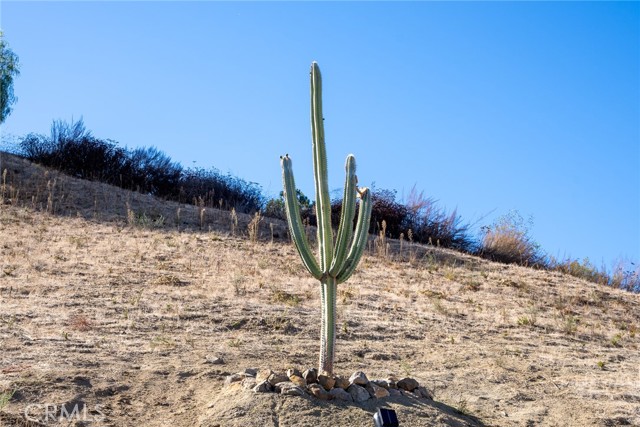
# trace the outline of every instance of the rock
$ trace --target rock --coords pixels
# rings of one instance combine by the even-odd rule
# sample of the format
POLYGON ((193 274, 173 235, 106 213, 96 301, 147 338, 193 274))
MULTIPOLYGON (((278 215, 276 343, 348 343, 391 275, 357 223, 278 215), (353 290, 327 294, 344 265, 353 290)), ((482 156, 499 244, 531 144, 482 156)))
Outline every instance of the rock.
POLYGON ((334 377, 326 372, 322 372, 318 377, 318 382, 324 389, 328 391, 332 389, 335 385, 335 381, 334 377))
POLYGON ((362 386, 366 385, 369 381, 365 374, 360 371, 358 371, 351 375, 349 379, 350 383, 362 386))
POLYGON ((274 373, 272 370, 268 369, 261 369, 256 375, 256 381, 259 383, 268 380, 270 376, 274 373))
POLYGON ((290 379, 290 377, 295 375, 296 376, 302 377, 302 373, 297 369, 293 368, 295 369, 288 369, 286 374, 290 379))
POLYGON ((264 380, 256 384, 253 389, 254 392, 259 393, 265 393, 273 391, 273 386, 266 380, 264 380))
POLYGON ((279 393, 281 393, 282 389, 282 387, 287 385, 289 383, 288 379, 287 381, 280 382, 274 385, 273 386, 274 392, 279 393))
POLYGON ((387 397, 389 396, 389 392, 388 390, 384 388, 379 386, 372 382, 369 382, 365 387, 366 389, 369 393, 372 398, 380 398, 387 397))
POLYGON ((401 391, 397 389, 392 388, 388 390, 390 396, 393 397, 402 396, 402 395, 401 391))
POLYGON ((290 381, 296 385, 300 387, 305 387, 307 386, 307 382, 306 381, 303 377, 296 375, 291 375, 289 378, 290 381))
MULTIPOLYGON (((256 393, 266 393, 274 391, 286 396, 302 396, 310 394, 319 400, 327 401, 331 400, 360 403, 372 399, 379 399, 387 397, 405 396, 414 398, 433 399, 433 395, 426 387, 420 386, 417 380, 408 377, 398 380, 393 374, 386 379, 369 380, 364 372, 360 371, 354 372, 349 379, 341 376, 335 376, 324 371, 319 373, 315 368, 307 369, 302 373, 297 369, 288 369, 286 373, 278 373, 268 369, 247 368, 240 372, 229 375, 225 378, 225 385, 240 383, 243 388, 251 390, 256 393)), ((216 364, 224 364, 222 360, 218 358, 207 357, 207 363, 216 364)))
POLYGON ((315 397, 320 400, 331 400, 333 397, 330 393, 325 390, 320 384, 315 383, 308 385, 308 389, 311 394, 315 397))
POLYGON ((281 394, 289 396, 304 396, 306 393, 304 389, 298 386, 294 386, 286 389, 281 390, 281 394))
POLYGON ((433 400, 433 396, 432 393, 427 390, 426 387, 422 386, 418 386, 414 391, 414 392, 424 398, 431 400, 433 400))
POLYGON ((317 378, 318 374, 317 369, 313 368, 311 368, 303 372, 302 377, 306 380, 307 384, 318 383, 317 378))
POLYGON ((367 400, 371 397, 368 391, 363 387, 356 384, 352 384, 348 387, 347 391, 350 395, 352 397, 353 401, 358 403, 363 402, 367 400))
POLYGON ((388 380, 382 379, 374 379, 376 380, 371 380, 371 383, 373 383, 380 387, 382 387, 388 390, 390 388, 392 388, 390 383, 388 380))
POLYGON ((400 389, 412 392, 414 390, 418 387, 419 387, 419 382, 412 378, 404 378, 397 382, 397 387, 400 389))
POLYGON ((231 383, 243 381, 246 377, 245 375, 236 373, 237 374, 233 374, 226 377, 224 383, 226 385, 230 385, 231 383))
POLYGON ((222 358, 213 356, 206 356, 206 358, 205 363, 210 364, 216 365, 220 365, 225 364, 224 360, 222 358))
POLYGON ((274 373, 270 375, 268 379, 269 383, 273 386, 275 386, 279 383, 290 381, 287 375, 280 373, 274 373))
POLYGON ((334 376, 335 381, 334 388, 338 388, 346 390, 350 385, 350 383, 348 379, 344 377, 340 376, 336 376, 335 378, 334 376))
POLYGON ((282 395, 297 396, 302 396, 306 393, 304 389, 300 387, 289 381, 285 382, 278 383, 275 387, 276 391, 279 391, 282 395))
POLYGON ((253 377, 245 377, 242 383, 243 388, 248 389, 248 390, 253 389, 256 385, 256 379, 253 377))
POLYGON ((242 374, 249 377, 255 377, 258 371, 258 369, 256 368, 246 368, 245 370, 240 372, 242 374))
POLYGON ((352 397, 345 389, 341 388, 333 388, 329 393, 333 398, 335 400, 349 402, 353 402, 353 398, 352 397))

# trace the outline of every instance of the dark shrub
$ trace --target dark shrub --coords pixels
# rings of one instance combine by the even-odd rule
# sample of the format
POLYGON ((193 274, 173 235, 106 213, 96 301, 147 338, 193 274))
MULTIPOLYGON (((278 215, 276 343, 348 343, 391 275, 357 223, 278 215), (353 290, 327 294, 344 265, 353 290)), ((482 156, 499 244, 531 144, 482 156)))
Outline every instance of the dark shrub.
POLYGON ((61 121, 54 121, 51 128, 51 134, 49 138, 40 135, 32 134, 27 135, 20 143, 20 150, 23 155, 30 160, 62 171, 70 175, 78 178, 102 181, 110 184, 121 185, 122 173, 126 166, 128 160, 126 150, 118 147, 114 141, 106 140, 100 140, 92 136, 90 132, 85 129, 82 119, 68 124, 61 121))
POLYGON ((17 153, 18 154, 36 163, 47 165, 51 162, 50 157, 54 150, 51 141, 45 136, 40 134, 30 133, 23 138, 19 143, 17 153))
MULTIPOLYGON (((400 234, 406 231, 405 227, 408 211, 406 207, 395 200, 396 191, 372 188, 372 212, 369 232, 376 234, 381 230, 383 220, 386 224, 386 233, 387 237, 398 238, 400 234)), ((341 198, 333 200, 331 205, 332 211, 332 223, 337 227, 339 223, 343 200, 341 198)))
POLYGON ((271 218, 281 219, 282 220, 286 220, 286 214, 284 205, 284 201, 280 198, 274 198, 267 201, 264 211, 264 216, 271 218))
POLYGON ((130 188, 157 196, 163 197, 176 198, 179 194, 179 189, 182 172, 182 167, 163 152, 154 147, 147 147, 134 149, 128 153, 130 172, 130 188))
POLYGON ((252 213, 262 209, 264 202, 260 186, 230 175, 223 175, 216 170, 193 169, 183 170, 180 164, 172 161, 166 154, 154 147, 142 148, 129 151, 119 147, 111 140, 101 140, 94 137, 85 128, 82 119, 70 124, 60 121, 53 121, 50 137, 29 133, 19 144, 19 153, 30 160, 62 171, 77 178, 97 180, 110 184, 183 202, 229 209, 234 208, 239 212, 252 213))
MULTIPOLYGON (((268 217, 286 220, 286 215, 284 203, 284 192, 281 191, 278 198, 271 199, 265 204, 264 215, 268 217)), ((314 205, 306 195, 300 190, 296 188, 296 193, 302 220, 311 223, 311 217, 313 217, 313 225, 315 225, 315 218, 314 205)))
POLYGON ((386 224, 386 233, 388 237, 398 238, 401 233, 406 233, 407 228, 408 210, 406 206, 400 203, 395 200, 396 191, 372 188, 372 203, 373 201, 370 232, 376 234, 381 230, 383 220, 386 224))
POLYGON ((458 250, 466 252, 474 252, 476 243, 469 233, 469 225, 462 222, 462 218, 458 215, 456 210, 448 214, 443 210, 434 206, 429 206, 431 207, 410 220, 411 228, 414 240, 439 246, 458 250))
POLYGON ((456 209, 449 214, 443 209, 437 206, 436 202, 433 198, 425 197, 423 192, 418 193, 414 187, 409 194, 406 206, 408 210, 407 222, 406 227, 412 230, 412 237, 414 241, 426 243, 467 252, 473 252, 477 245, 475 241, 470 235, 470 226, 462 222, 462 218, 458 215, 456 209))
POLYGON ((180 193, 179 198, 181 202, 198 204, 206 206, 228 209, 234 208, 237 212, 250 213, 261 211, 264 204, 264 199, 261 188, 257 183, 248 182, 229 174, 224 175, 214 168, 207 170, 200 168, 191 168, 183 171, 180 181, 180 193))
MULTIPOLYGON (((372 195, 373 202, 371 223, 369 233, 378 234, 382 229, 384 220, 386 237, 399 238, 401 234, 408 239, 410 229, 412 240, 418 243, 432 244, 473 253, 477 245, 469 233, 470 226, 463 223, 461 218, 455 210, 450 214, 438 207, 433 199, 425 198, 423 193, 418 194, 413 188, 406 204, 401 203, 396 200, 396 191, 372 188, 372 195)), ((337 227, 342 206, 342 198, 332 201, 332 219, 337 227)))

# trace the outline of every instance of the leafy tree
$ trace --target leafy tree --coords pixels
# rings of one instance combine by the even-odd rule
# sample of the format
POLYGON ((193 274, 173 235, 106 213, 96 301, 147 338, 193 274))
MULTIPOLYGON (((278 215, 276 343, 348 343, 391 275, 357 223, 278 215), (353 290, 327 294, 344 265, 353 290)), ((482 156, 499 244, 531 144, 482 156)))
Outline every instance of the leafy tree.
POLYGON ((13 88, 13 79, 19 75, 18 57, 8 46, 1 31, 0 32, 0 124, 4 122, 12 110, 11 106, 15 103, 17 99, 14 95, 13 88))

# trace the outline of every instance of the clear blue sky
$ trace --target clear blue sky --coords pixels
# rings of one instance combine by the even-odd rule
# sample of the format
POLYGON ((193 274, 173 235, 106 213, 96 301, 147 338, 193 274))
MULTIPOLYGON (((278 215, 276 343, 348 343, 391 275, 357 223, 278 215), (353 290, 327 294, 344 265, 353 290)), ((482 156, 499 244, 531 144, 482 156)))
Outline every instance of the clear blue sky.
POLYGON ((536 2, 516 3, 406 2, 230 3, 214 2, 1 2, 0 24, 11 47, 20 57, 21 75, 14 84, 18 102, 1 130, 4 137, 35 132, 48 134, 52 119, 82 118, 95 135, 130 147, 155 145, 185 166, 214 167, 261 184, 267 194, 275 195, 281 190, 279 156, 288 152, 293 159, 297 183, 307 195, 313 196, 310 137, 308 71, 311 61, 318 60, 324 77, 324 107, 331 189, 342 186, 344 158, 351 152, 357 156, 360 184, 407 193, 414 184, 449 210, 456 208, 466 221, 488 223, 513 209, 534 220, 532 235, 550 255, 578 257, 609 264, 620 256, 640 260, 640 4, 636 2, 536 2))

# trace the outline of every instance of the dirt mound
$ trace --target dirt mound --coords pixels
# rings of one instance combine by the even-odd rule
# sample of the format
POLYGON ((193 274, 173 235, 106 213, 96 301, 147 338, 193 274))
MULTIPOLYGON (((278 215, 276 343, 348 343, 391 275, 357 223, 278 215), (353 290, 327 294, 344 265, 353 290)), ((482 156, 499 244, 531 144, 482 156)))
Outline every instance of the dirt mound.
POLYGON ((321 427, 338 426, 373 426, 373 416, 379 407, 394 409, 402 426, 479 426, 483 424, 473 418, 464 416, 454 409, 442 404, 408 397, 392 397, 360 403, 322 402, 310 397, 283 397, 275 395, 256 394, 243 389, 241 385, 234 384, 224 388, 213 397, 209 403, 207 412, 199 419, 200 425, 210 427, 222 426, 239 427, 272 427, 285 426, 298 427, 317 426, 321 427))
MULTIPOLYGON (((223 385, 225 377, 248 367, 278 370, 316 366, 319 347, 320 300, 317 282, 307 275, 292 245, 271 238, 269 226, 252 242, 243 227, 231 228, 226 216, 200 227, 197 206, 191 223, 128 221, 126 201, 131 209, 141 195, 57 175, 19 160, 4 185, 0 214, 0 408, 2 425, 68 425, 71 414, 76 425, 125 426, 370 426, 378 401, 350 404, 258 393, 223 385), (47 209, 47 182, 53 178, 61 191, 51 193, 53 209, 47 209), (209 362, 217 356, 226 362, 220 366, 209 362)), ((640 296, 582 281, 562 274, 498 264, 436 248, 406 245, 386 255, 369 249, 354 276, 339 288, 336 373, 348 376, 359 369, 376 378, 411 376, 434 393, 434 401, 383 397, 384 405, 396 409, 402 426, 595 426, 640 425, 640 296)), ((154 199, 150 202, 169 212, 176 208, 154 199)))

